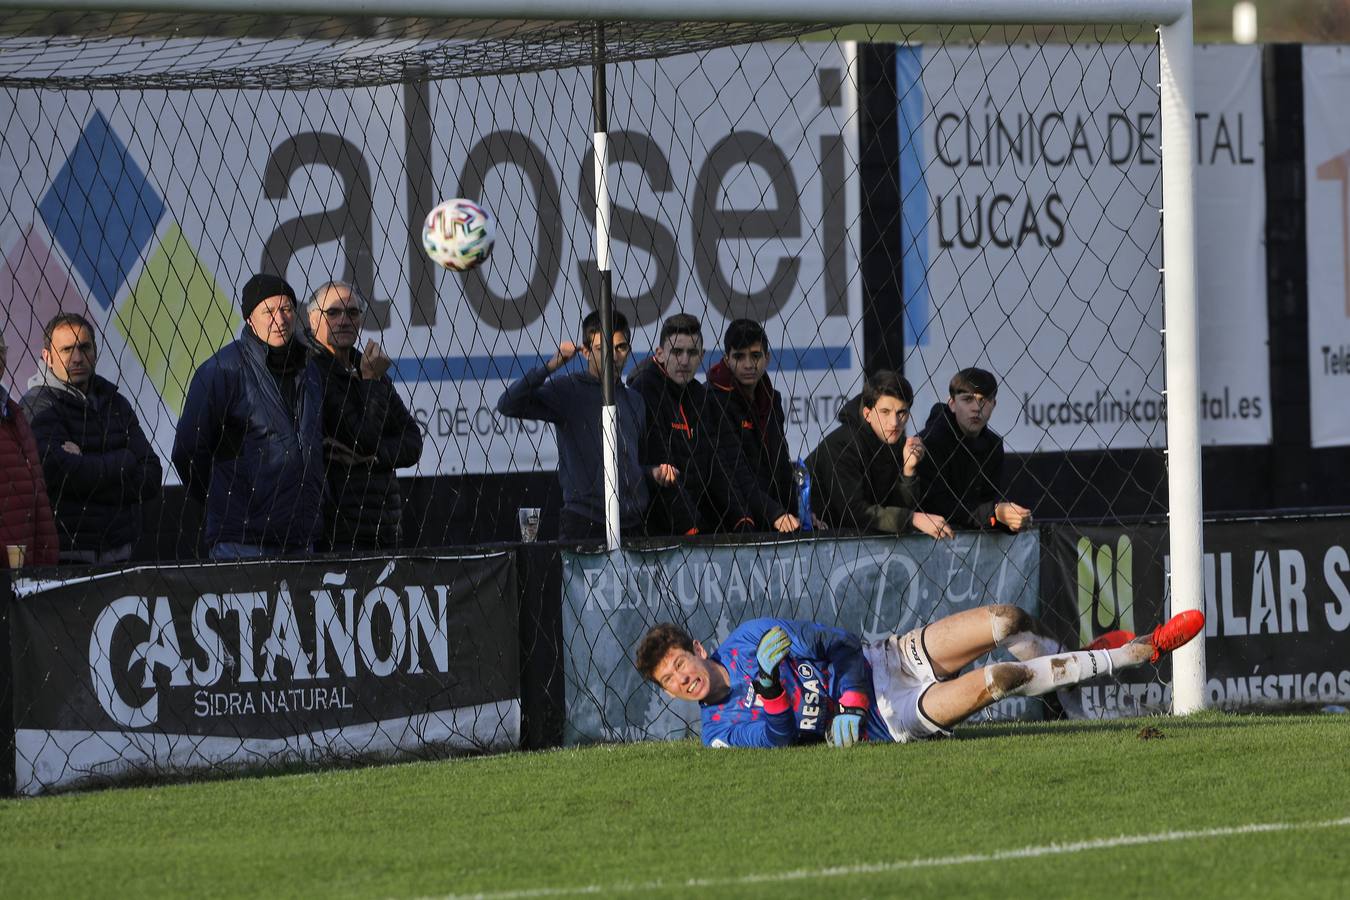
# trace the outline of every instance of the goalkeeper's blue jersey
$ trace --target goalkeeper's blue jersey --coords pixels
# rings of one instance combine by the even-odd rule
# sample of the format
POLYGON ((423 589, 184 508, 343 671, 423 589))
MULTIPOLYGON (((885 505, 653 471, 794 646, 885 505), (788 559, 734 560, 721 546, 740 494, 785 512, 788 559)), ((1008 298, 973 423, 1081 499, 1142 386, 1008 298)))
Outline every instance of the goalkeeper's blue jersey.
POLYGON ((709 657, 727 668, 731 692, 719 703, 701 703, 702 742, 708 746, 772 747, 823 740, 844 698, 846 707, 864 701, 868 711, 864 725, 865 739, 892 740, 890 733, 876 709, 870 666, 863 656, 860 638, 846 631, 809 622, 762 617, 742 623, 709 657), (773 626, 781 626, 792 640, 788 656, 779 664, 778 675, 785 692, 783 697, 767 703, 755 693, 751 684, 758 671, 756 652, 761 639, 773 626))

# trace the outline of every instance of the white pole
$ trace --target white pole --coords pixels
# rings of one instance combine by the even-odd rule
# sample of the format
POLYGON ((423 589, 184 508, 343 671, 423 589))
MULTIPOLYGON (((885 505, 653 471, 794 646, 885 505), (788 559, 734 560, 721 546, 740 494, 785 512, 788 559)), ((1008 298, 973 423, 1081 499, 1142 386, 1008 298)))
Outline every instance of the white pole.
POLYGON ((1243 0, 1234 5, 1232 13, 1232 22, 1233 42, 1240 44, 1251 44, 1256 42, 1258 33, 1257 10, 1254 4, 1248 0, 1243 0))
POLYGON ((604 485, 606 549, 614 552, 621 546, 618 464, 617 400, 615 380, 619 374, 614 369, 612 342, 613 329, 611 324, 613 312, 611 257, 611 201, 608 177, 608 113, 604 31, 603 26, 596 32, 593 71, 593 143, 595 198, 596 255, 599 280, 597 288, 598 310, 601 318, 602 438, 604 485))
MULTIPOLYGON (((596 132, 593 137, 596 195, 596 241, 597 265, 601 280, 602 305, 609 305, 612 310, 610 240, 611 208, 608 178, 608 149, 607 132, 596 132)), ((612 552, 620 547, 620 515, 618 463, 617 407, 614 401, 602 406, 602 436, 606 522, 606 548, 612 552)), ((612 333, 604 333, 602 348, 612 344, 612 333)))
MULTIPOLYGON (((1171 562, 1170 591, 1172 613, 1204 607, 1202 581, 1203 548, 1201 458, 1199 430, 1198 333, 1195 228, 1193 46, 1192 20, 1189 12, 1178 21, 1160 28, 1160 71, 1163 196, 1163 244, 1170 555, 1171 562)), ((1173 713, 1187 714, 1204 708, 1205 641, 1199 638, 1173 653, 1173 713)))

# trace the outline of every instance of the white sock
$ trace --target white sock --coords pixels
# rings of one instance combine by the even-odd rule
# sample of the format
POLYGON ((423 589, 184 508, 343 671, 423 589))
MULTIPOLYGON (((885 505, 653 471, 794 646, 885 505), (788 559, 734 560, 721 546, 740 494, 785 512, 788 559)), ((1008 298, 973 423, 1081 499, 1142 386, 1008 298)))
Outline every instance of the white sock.
POLYGON ((1078 651, 1028 659, 1020 663, 989 666, 985 670, 986 685, 997 699, 1007 695, 1037 696, 1069 687, 1090 679, 1110 674, 1115 670, 1110 651, 1078 651), (1022 671, 1016 680, 1021 683, 1009 683, 1007 671, 998 672, 1005 667, 1015 666, 1022 671))
POLYGON ((997 646, 1003 648, 1018 660, 1023 661, 1063 653, 1066 649, 1060 642, 1052 638, 1027 631, 1010 634, 1002 640, 996 640, 997 646))

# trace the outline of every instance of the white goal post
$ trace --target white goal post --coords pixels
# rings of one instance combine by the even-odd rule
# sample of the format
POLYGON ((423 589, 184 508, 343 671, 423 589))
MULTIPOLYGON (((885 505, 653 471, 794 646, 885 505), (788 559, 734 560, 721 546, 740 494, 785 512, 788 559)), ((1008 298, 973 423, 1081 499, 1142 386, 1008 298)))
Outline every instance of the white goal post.
MULTIPOLYGON (((1167 423, 1167 451, 1172 612, 1203 608, 1202 559, 1202 513, 1194 181, 1194 101, 1192 81, 1193 38, 1191 0, 845 0, 828 4, 808 0, 515 0, 264 0, 0 0, 0 10, 41 9, 56 11, 287 15, 560 21, 796 22, 829 25, 908 24, 1158 25, 1162 153, 1164 330, 1167 423)), ((1203 641, 1193 641, 1174 655, 1173 711, 1184 715, 1204 707, 1205 662, 1203 641)), ((617 523, 610 523, 611 545, 617 533, 617 523)), ((617 516, 617 503, 610 503, 610 517, 617 516)), ((598 194, 605 179, 595 178, 598 194)), ((610 355, 609 341, 604 342, 605 357, 610 355)))

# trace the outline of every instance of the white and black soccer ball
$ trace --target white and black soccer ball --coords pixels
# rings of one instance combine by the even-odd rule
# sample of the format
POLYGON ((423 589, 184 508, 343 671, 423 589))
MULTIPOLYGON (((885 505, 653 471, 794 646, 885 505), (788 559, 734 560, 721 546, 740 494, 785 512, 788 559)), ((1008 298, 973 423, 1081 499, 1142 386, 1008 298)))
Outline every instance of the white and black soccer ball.
POLYGON ((425 220, 423 231, 423 244, 428 257, 450 271, 465 272, 477 267, 489 258, 495 244, 496 230, 495 217, 485 207, 468 199, 454 198, 442 202, 432 209, 425 220))

